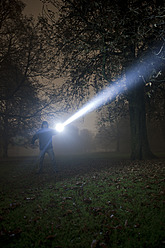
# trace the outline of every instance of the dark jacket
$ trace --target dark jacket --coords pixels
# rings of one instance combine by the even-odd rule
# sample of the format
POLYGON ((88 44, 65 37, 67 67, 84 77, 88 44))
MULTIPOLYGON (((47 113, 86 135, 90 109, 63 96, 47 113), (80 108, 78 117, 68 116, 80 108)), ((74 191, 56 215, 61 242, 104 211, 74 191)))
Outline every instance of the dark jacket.
POLYGON ((53 147, 52 144, 52 136, 57 134, 58 133, 54 130, 49 128, 41 128, 40 130, 36 132, 36 133, 33 137, 31 143, 34 144, 35 142, 35 140, 39 139, 39 146, 40 150, 44 150, 45 148, 45 151, 53 147))

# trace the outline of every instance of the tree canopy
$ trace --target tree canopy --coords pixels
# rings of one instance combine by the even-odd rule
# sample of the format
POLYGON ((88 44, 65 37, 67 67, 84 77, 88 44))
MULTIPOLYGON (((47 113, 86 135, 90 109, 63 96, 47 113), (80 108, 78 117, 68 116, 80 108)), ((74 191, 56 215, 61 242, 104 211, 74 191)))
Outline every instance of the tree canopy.
POLYGON ((130 79, 128 76, 128 72, 133 69, 136 74, 130 83, 138 87, 132 87, 132 90, 127 92, 126 96, 129 103, 129 107, 131 134, 131 159, 138 159, 150 157, 153 156, 148 143, 146 123, 145 100, 145 94, 146 86, 152 79, 152 85, 161 85, 157 83, 159 78, 158 71, 164 71, 164 57, 165 53, 164 40, 164 19, 165 7, 163 2, 154 0, 149 2, 139 0, 129 1, 131 0, 124 1, 110 0, 103 1, 99 0, 89 1, 83 0, 79 1, 73 0, 53 1, 44 1, 44 16, 47 20, 46 30, 50 41, 53 41, 56 48, 56 54, 60 59, 60 64, 58 74, 67 76, 68 79, 65 86, 75 102, 84 101, 86 94, 89 94, 92 85, 97 93, 101 88, 110 84, 117 78, 125 78, 126 85, 129 89, 130 79), (57 19, 55 12, 48 8, 47 2, 51 3, 59 12, 57 19), (135 62, 139 67, 134 67, 135 62), (144 69, 138 72, 139 68, 144 69))

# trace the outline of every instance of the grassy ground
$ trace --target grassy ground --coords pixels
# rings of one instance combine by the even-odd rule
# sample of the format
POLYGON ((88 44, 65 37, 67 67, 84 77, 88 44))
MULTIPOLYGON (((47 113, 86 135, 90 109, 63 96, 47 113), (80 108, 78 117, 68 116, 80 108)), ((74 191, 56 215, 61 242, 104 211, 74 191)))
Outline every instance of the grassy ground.
POLYGON ((150 248, 165 247, 165 213, 164 209, 165 197, 165 163, 163 158, 150 161, 136 161, 132 162, 126 159, 111 158, 103 155, 99 156, 91 155, 87 157, 82 157, 58 158, 59 174, 54 174, 48 160, 45 163, 44 172, 40 175, 36 174, 36 170, 35 159, 24 158, 5 161, 0 161, 0 247, 7 247, 28 248, 32 247, 75 248, 106 248, 110 247, 119 248, 124 248, 143 247, 150 248))

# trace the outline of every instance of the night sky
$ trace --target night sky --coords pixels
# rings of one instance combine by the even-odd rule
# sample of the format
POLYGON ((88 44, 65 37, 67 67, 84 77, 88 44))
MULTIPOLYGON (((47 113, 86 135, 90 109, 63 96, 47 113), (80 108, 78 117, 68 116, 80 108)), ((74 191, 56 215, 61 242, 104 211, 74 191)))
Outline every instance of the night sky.
POLYGON ((25 9, 24 10, 25 13, 27 14, 34 15, 34 16, 39 14, 40 12, 41 14, 42 6, 42 2, 41 4, 40 0, 22 0, 26 5, 25 9))

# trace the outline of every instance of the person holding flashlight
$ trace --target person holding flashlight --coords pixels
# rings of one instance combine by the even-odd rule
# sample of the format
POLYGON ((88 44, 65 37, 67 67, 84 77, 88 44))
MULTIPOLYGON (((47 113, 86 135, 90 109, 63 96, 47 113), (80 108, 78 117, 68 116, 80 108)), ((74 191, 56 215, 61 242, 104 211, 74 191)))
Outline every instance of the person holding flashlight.
POLYGON ((51 129, 48 127, 48 123, 47 121, 43 121, 40 129, 36 132, 32 138, 32 140, 31 142, 33 146, 35 142, 38 138, 39 140, 39 147, 40 151, 39 156, 39 168, 38 173, 41 173, 43 168, 43 163, 46 152, 49 156, 51 160, 53 168, 53 171, 57 173, 58 172, 56 164, 55 157, 53 149, 52 141, 52 137, 57 134, 57 131, 53 130, 55 129, 51 129))

